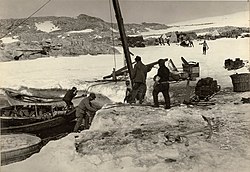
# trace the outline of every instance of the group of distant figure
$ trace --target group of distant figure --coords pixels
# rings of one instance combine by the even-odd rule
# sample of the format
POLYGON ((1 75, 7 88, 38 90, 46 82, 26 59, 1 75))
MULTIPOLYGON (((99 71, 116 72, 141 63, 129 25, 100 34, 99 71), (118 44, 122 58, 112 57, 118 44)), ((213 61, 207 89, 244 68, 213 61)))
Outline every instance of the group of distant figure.
POLYGON ((186 47, 194 47, 193 41, 191 40, 183 40, 180 44, 181 46, 186 47))
MULTIPOLYGON (((186 40, 185 41, 182 37, 179 39, 178 40, 179 43, 180 41, 179 45, 185 47, 194 47, 194 43, 193 42, 190 38, 186 40)), ((169 36, 165 37, 167 36, 164 37, 164 35, 161 35, 158 39, 159 45, 165 45, 165 41, 170 47, 170 38, 169 36)), ((209 48, 207 43, 204 39, 204 42, 200 43, 199 44, 199 45, 203 45, 202 50, 202 54, 205 55, 206 55, 206 53, 209 48)))
POLYGON ((165 45, 165 41, 169 47, 170 45, 170 38, 169 37, 165 37, 162 35, 158 38, 159 44, 160 45, 165 45))

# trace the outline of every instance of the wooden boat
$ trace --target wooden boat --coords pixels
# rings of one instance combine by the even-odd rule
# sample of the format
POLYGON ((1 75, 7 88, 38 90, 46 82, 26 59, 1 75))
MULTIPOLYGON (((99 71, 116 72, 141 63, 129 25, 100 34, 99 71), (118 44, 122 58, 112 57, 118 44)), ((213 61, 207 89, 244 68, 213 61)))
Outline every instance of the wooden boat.
POLYGON ((33 154, 39 152, 42 146, 42 141, 40 138, 33 135, 27 134, 22 134, 24 133, 20 134, 11 134, 1 135, 1 166, 20 161, 25 159, 29 157, 33 154))
POLYGON ((7 107, 0 109, 1 129, 1 133, 31 133, 36 134, 43 130, 50 130, 51 128, 66 124, 74 119, 75 119, 75 108, 70 111, 66 111, 63 106, 41 105, 29 105, 27 106, 19 105, 17 106, 13 106, 7 107))
MULTIPOLYGON (((64 100, 63 102, 62 97, 56 96, 51 97, 45 96, 40 96, 30 95, 24 94, 19 91, 11 89, 3 89, 5 92, 7 98, 10 105, 35 105, 33 104, 40 105, 54 105, 61 106, 65 105, 64 100)), ((74 97, 72 101, 77 103, 84 97, 83 95, 81 96, 74 97)))

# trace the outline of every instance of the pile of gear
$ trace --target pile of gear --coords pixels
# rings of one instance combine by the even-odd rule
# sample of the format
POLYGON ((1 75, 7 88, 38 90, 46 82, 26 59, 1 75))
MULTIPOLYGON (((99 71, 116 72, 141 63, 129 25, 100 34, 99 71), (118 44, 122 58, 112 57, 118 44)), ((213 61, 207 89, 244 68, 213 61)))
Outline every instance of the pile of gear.
POLYGON ((242 100, 243 104, 248 103, 250 103, 250 97, 248 98, 243 98, 242 96, 241 102, 242 100))
POLYGON ((208 78, 203 78, 198 81, 195 88, 195 94, 199 101, 200 100, 209 100, 213 95, 219 91, 220 91, 220 87, 217 83, 217 81, 210 77, 206 77, 208 78))
POLYGON ((230 70, 236 70, 241 68, 244 67, 245 63, 244 65, 243 60, 239 59, 241 58, 236 58, 234 62, 232 59, 226 59, 224 63, 224 65, 225 69, 230 70))

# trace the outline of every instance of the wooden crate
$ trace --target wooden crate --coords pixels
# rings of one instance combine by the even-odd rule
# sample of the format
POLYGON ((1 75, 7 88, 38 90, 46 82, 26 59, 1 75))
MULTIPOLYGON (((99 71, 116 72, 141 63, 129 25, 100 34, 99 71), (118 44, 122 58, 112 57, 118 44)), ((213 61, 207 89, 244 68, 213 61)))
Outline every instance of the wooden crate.
POLYGON ((189 63, 191 64, 182 64, 183 68, 183 72, 185 72, 189 74, 191 78, 195 78, 200 76, 200 70, 199 63, 193 63, 195 64, 189 63))

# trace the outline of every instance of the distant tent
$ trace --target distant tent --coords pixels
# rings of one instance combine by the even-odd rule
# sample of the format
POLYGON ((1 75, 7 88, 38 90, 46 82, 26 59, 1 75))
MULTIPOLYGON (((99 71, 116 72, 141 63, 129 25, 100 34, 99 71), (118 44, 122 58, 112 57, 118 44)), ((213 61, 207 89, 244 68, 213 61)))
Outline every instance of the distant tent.
POLYGON ((163 40, 164 38, 164 41, 167 37, 166 34, 162 34, 161 36, 163 40))
POLYGON ((177 40, 177 36, 175 32, 172 32, 169 39, 170 41, 170 43, 177 43, 178 41, 177 40))
POLYGON ((219 36, 220 35, 218 31, 219 30, 215 30, 209 34, 213 35, 211 36, 219 36))

